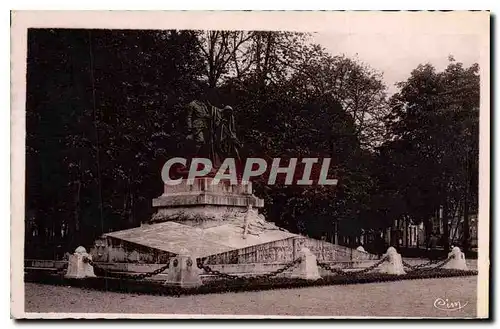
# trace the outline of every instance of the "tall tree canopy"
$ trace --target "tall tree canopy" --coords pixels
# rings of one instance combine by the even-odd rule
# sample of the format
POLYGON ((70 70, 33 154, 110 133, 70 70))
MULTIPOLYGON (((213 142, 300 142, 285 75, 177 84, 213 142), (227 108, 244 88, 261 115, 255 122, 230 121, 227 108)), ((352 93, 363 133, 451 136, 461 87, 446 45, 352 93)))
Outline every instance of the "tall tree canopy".
MULTIPOLYGON (((400 91, 393 96, 390 101, 392 111, 388 117, 389 139, 380 149, 380 168, 391 169, 381 171, 379 180, 385 185, 380 193, 385 201, 384 209, 393 212, 393 218, 406 216, 416 223, 423 222, 428 228, 425 232, 430 233, 429 221, 432 217, 441 216, 444 230, 444 246, 448 250, 449 220, 456 217, 464 217, 464 234, 468 234, 468 222, 471 212, 477 212, 478 198, 479 128, 479 71, 477 63, 467 68, 451 59, 448 67, 442 72, 437 72, 432 65, 421 65, 414 70, 407 81, 400 83, 400 91)), ((469 239, 465 236, 466 246, 469 239)))
POLYGON ((316 237, 331 238, 336 228, 345 236, 358 236, 362 229, 379 230, 391 225, 392 220, 406 216, 415 222, 426 222, 443 206, 449 216, 460 210, 465 217, 477 208, 477 190, 479 81, 477 65, 467 68, 453 61, 443 73, 428 65, 419 66, 399 88, 399 92, 388 100, 381 74, 356 59, 329 54, 319 45, 311 43, 308 34, 264 31, 180 31, 35 29, 28 33, 26 140, 26 254, 32 257, 53 257, 55 253, 91 243, 95 237, 105 232, 136 226, 152 216, 151 199, 162 193, 161 169, 166 159, 183 155, 181 143, 186 136, 181 107, 195 99, 205 99, 217 106, 230 105, 234 108, 238 133, 243 143, 242 157, 332 157, 331 174, 340 180, 337 186, 269 186, 260 180, 255 182, 256 193, 266 201, 265 212, 268 219, 287 229, 316 237))

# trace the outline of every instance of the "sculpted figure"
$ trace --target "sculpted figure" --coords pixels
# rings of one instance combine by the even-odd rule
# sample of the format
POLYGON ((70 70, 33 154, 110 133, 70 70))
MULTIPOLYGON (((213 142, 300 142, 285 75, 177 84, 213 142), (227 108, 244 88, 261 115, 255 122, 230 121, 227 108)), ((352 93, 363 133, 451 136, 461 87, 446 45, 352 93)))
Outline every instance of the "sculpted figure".
POLYGON ((248 235, 253 235, 257 236, 263 232, 269 230, 281 230, 280 228, 272 223, 266 221, 264 216, 258 213, 258 210, 253 208, 252 204, 248 204, 246 212, 243 214, 243 233, 242 235, 243 239, 246 239, 248 235))
POLYGON ((235 129, 234 112, 231 106, 226 106, 222 109, 215 107, 210 104, 206 104, 196 100, 191 102, 187 105, 186 122, 188 133, 186 139, 191 142, 194 151, 193 155, 210 159, 215 167, 220 164, 225 157, 239 157, 239 152, 240 144, 236 136, 235 129))
MULTIPOLYGON (((218 168, 225 158, 232 157, 239 159, 239 149, 242 147, 236 135, 235 128, 234 111, 232 107, 228 105, 221 109, 210 104, 198 100, 194 100, 185 106, 186 116, 186 126, 187 130, 186 143, 185 147, 189 156, 206 158, 212 160, 213 171, 214 175, 218 168)), ((177 172, 182 176, 187 175, 187 172, 181 171, 177 172)))

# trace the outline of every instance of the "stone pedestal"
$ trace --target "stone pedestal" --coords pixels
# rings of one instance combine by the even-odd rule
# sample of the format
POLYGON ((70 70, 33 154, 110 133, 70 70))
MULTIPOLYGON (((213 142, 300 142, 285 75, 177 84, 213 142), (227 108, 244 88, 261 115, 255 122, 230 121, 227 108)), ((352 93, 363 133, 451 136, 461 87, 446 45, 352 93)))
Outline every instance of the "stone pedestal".
POLYGON ((81 246, 76 249, 74 254, 69 256, 68 262, 68 266, 67 271, 65 277, 68 278, 73 278, 80 279, 90 277, 96 277, 93 268, 89 263, 85 262, 85 259, 92 259, 90 255, 86 251, 84 247, 81 246))
POLYGON ((453 258, 446 264, 441 268, 447 269, 462 270, 468 270, 464 254, 460 249, 459 247, 454 247, 450 253, 448 254, 448 258, 449 257, 453 256, 453 258))
POLYGON ((194 178, 193 185, 188 184, 188 179, 183 179, 179 185, 165 185, 164 192, 160 197, 153 199, 152 206, 157 208, 157 212, 152 218, 151 222, 157 222, 173 220, 184 223, 188 225, 195 225, 208 220, 218 220, 220 221, 233 216, 237 213, 245 211, 249 205, 260 209, 264 204, 263 200, 256 197, 252 194, 252 186, 250 182, 246 184, 231 185, 229 180, 222 180, 213 185, 214 179, 210 177, 194 178))
POLYGON ((292 278, 298 278, 308 280, 316 280, 320 279, 319 271, 317 265, 317 261, 316 257, 309 249, 304 247, 300 250, 299 255, 301 262, 292 269, 286 276, 292 278))
POLYGON ((170 259, 170 260, 167 278, 165 282, 166 285, 173 285, 181 287, 186 288, 196 287, 202 285, 200 274, 201 270, 197 266, 196 262, 196 258, 184 253, 170 259))
POLYGON ((407 273, 404 270, 401 255, 397 253, 396 249, 393 247, 389 247, 386 254, 382 257, 386 257, 388 258, 384 263, 380 265, 380 269, 379 271, 380 273, 384 273, 396 275, 403 275, 407 273))

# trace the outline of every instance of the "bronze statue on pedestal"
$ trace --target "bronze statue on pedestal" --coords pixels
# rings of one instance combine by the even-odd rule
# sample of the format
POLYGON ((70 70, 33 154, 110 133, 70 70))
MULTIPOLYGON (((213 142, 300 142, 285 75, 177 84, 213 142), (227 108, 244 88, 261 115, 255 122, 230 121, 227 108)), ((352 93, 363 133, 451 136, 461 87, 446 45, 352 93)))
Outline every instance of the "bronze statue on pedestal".
MULTIPOLYGON (((206 158, 211 160, 214 174, 223 162, 225 158, 233 157, 239 160, 239 149, 242 147, 235 133, 235 127, 234 112, 232 107, 228 105, 221 109, 212 105, 208 102, 206 104, 198 100, 194 100, 185 106, 186 114, 186 122, 187 133, 185 147, 191 157, 206 158)), ((186 172, 180 170, 179 174, 185 176, 186 172)))

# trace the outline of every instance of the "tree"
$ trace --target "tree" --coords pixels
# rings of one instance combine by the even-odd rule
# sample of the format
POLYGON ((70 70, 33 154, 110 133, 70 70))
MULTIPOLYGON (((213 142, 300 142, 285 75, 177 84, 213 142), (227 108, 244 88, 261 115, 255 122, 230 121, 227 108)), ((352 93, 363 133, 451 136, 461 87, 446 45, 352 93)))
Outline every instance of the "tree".
POLYGON ((320 232, 333 232, 337 222, 343 221, 342 228, 351 236, 358 234, 363 222, 360 217, 369 217, 367 207, 372 180, 369 173, 373 148, 381 142, 384 112, 387 108, 385 90, 381 75, 362 63, 342 56, 331 56, 322 46, 310 43, 308 34, 287 32, 253 31, 208 31, 199 33, 199 45, 206 68, 202 80, 206 81, 211 94, 210 101, 215 105, 232 104, 236 109, 236 120, 244 147, 243 156, 284 157, 311 156, 333 157, 335 166, 331 174, 342 178, 337 188, 274 186, 270 188, 260 181, 254 182, 256 192, 265 199, 268 218, 291 230, 316 235, 320 232))
POLYGON ((200 73, 203 63, 198 52, 196 35, 190 31, 143 31, 38 29, 30 30, 28 39, 26 173, 27 214, 34 214, 34 221, 27 221, 27 232, 35 231, 33 238, 26 240, 26 254, 35 257, 55 257, 45 253, 54 251, 58 245, 65 251, 73 249, 78 245, 91 243, 101 233, 137 225, 151 215, 151 199, 159 194, 162 188, 160 170, 165 160, 176 152, 184 131, 175 125, 179 118, 179 105, 196 95, 200 87, 200 73))
POLYGON ((394 179, 402 185, 398 197, 404 199, 406 205, 403 211, 415 222, 423 221, 427 228, 431 218, 442 206, 443 212, 442 220, 444 229, 443 242, 446 251, 449 247, 449 219, 458 214, 461 207, 464 218, 465 239, 463 247, 468 248, 468 215, 470 206, 477 208, 477 185, 479 94, 478 64, 464 69, 463 64, 452 61, 443 72, 438 72, 430 65, 421 65, 413 71, 409 79, 399 85, 400 91, 391 98, 392 111, 388 119, 391 139, 383 147, 393 154, 399 154, 394 158, 400 169, 394 179))
MULTIPOLYGON (((255 182, 255 191, 265 198, 268 218, 291 230, 317 236, 329 232, 333 234, 335 223, 341 221, 346 224, 341 226, 349 235, 354 236, 359 233, 362 213, 367 213, 368 188, 371 184, 369 169, 371 151, 364 151, 360 138, 363 130, 362 115, 354 116, 352 111, 345 111, 350 98, 342 95, 363 95, 366 105, 369 93, 383 98, 384 84, 373 84, 373 89, 363 87, 354 92, 356 81, 375 81, 377 77, 371 74, 369 69, 353 61, 343 58, 334 58, 324 52, 319 45, 301 44, 291 50, 277 41, 293 37, 289 35, 272 37, 275 46, 271 48, 270 57, 265 68, 267 78, 262 82, 259 70, 251 71, 240 82, 229 79, 219 86, 220 97, 237 105, 237 120, 245 149, 243 153, 248 156, 283 157, 309 156, 331 157, 335 163, 331 174, 341 179, 338 187, 306 187, 274 186, 270 189, 262 182, 255 182), (284 50, 291 61, 281 61, 281 55, 284 50), (354 79, 349 81, 348 64, 353 72, 354 79)), ((369 111, 364 102, 359 102, 357 109, 365 112, 369 111)))
MULTIPOLYGON (((441 129, 418 130, 420 121, 407 114, 401 104, 414 104, 423 90, 414 95, 410 84, 390 103, 394 118, 406 124, 382 120, 388 107, 382 75, 355 59, 328 54, 320 45, 312 44, 307 34, 290 32, 256 31, 204 31, 60 30, 30 30, 28 54, 27 144, 27 200, 28 214, 34 213, 35 237, 27 242, 26 254, 38 253, 37 245, 62 244, 65 251, 79 244, 89 244, 100 233, 137 226, 152 215, 151 199, 158 196, 162 189, 160 170, 168 158, 185 155, 181 145, 187 133, 183 124, 183 106, 194 99, 206 98, 216 106, 229 104, 234 106, 238 135, 243 144, 242 157, 258 156, 266 159, 300 157, 332 158, 330 175, 339 179, 339 186, 269 186, 258 179, 254 185, 257 194, 265 199, 267 217, 282 227, 311 236, 331 238, 337 228, 353 242, 363 229, 380 229, 386 225, 387 216, 409 216, 422 219, 429 203, 436 200, 442 179, 434 178, 432 192, 425 191, 426 173, 418 171, 420 181, 409 179, 416 173, 411 162, 426 161, 438 170, 440 164, 425 157, 439 147, 433 139, 426 144, 435 148, 426 151, 411 138, 423 139, 441 129), (381 145, 386 124, 391 128, 391 141, 381 145), (413 198, 411 193, 420 193, 423 197, 413 198), (418 150, 407 154, 408 147, 418 150)), ((453 186, 448 198, 455 197, 462 185, 453 186)), ((430 72, 429 81, 439 86, 437 74, 430 72)), ((466 208, 474 208, 474 197, 470 192, 466 208)), ((428 79, 423 72, 411 80, 428 79)), ((472 136, 474 127, 471 120, 468 134, 472 136)), ((467 167, 469 175, 474 165, 472 161, 467 167)), ((474 190, 472 178, 468 191, 474 190)))

